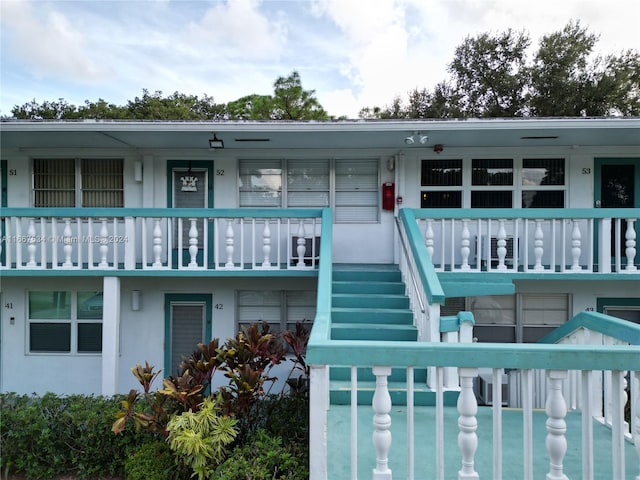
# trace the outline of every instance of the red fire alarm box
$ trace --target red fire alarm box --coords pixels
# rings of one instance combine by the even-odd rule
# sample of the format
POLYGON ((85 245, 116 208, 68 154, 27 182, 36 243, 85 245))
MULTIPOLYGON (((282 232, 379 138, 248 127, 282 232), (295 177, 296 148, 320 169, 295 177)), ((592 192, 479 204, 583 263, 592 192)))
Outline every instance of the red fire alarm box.
POLYGON ((382 187, 382 206, 383 210, 394 210, 395 198, 395 186, 393 182, 385 182, 382 187))

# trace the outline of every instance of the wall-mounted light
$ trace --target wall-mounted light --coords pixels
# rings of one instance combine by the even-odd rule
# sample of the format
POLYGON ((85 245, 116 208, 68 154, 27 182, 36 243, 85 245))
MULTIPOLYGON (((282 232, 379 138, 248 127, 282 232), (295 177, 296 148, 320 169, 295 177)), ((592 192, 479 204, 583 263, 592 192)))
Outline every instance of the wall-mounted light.
POLYGON ((131 293, 131 310, 134 311, 139 311, 141 308, 141 291, 139 290, 132 290, 131 293))
POLYGON ((215 133, 214 132, 213 138, 209 139, 209 147, 212 149, 223 149, 224 145, 223 140, 219 139, 215 133))
POLYGON ((387 170, 391 172, 394 171, 395 167, 395 156, 392 156, 388 158, 387 163, 387 170))
POLYGON ((142 182, 143 178, 143 169, 142 162, 140 161, 135 161, 134 164, 134 172, 133 176, 135 181, 138 182, 142 182))
POLYGON ((428 142, 429 138, 426 134, 419 132, 414 132, 411 134, 404 138, 404 143, 407 145, 413 145, 417 140, 420 144, 424 145, 428 142))

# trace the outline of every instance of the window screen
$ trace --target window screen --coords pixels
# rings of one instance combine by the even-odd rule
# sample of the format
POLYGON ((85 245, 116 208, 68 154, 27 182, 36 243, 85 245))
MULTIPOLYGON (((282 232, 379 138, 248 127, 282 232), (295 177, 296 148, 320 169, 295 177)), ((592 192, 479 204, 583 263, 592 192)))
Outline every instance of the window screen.
POLYGON ((472 185, 482 186, 485 185, 513 185, 513 159, 472 159, 472 185))
POLYGON ((287 160, 287 203, 289 207, 297 207, 301 208, 316 207, 329 207, 329 201, 330 180, 329 171, 329 160, 287 160))
POLYGON ((241 160, 239 170, 240 183, 239 196, 240 207, 281 207, 282 191, 282 162, 279 160, 241 160))
POLYGON ((119 208, 124 207, 123 180, 123 159, 102 159, 98 160, 90 159, 82 159, 81 164, 82 196, 82 207, 96 207, 119 208))
POLYGON ((423 160, 421 171, 421 186, 462 186, 462 160, 458 159, 446 159, 444 160, 423 160))
POLYGON ((335 167, 335 219, 337 223, 368 223, 377 222, 378 218, 379 193, 378 160, 336 160, 335 167))

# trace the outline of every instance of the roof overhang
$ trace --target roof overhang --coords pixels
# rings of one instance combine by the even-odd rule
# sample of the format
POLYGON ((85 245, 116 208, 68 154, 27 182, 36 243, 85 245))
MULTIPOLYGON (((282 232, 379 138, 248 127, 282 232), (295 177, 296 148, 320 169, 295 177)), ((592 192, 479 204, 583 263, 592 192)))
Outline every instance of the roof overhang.
POLYGON ((29 121, 5 120, 0 123, 0 144, 3 149, 37 149, 82 148, 117 149, 128 148, 142 150, 165 149, 209 149, 208 141, 214 133, 223 140, 225 149, 396 149, 431 148, 436 144, 452 147, 587 146, 640 146, 640 118, 520 118, 516 119, 469 119, 447 120, 380 121, 281 122, 274 121, 230 122, 124 121, 29 121), (416 134, 429 136, 425 144, 405 145, 405 136, 416 134))

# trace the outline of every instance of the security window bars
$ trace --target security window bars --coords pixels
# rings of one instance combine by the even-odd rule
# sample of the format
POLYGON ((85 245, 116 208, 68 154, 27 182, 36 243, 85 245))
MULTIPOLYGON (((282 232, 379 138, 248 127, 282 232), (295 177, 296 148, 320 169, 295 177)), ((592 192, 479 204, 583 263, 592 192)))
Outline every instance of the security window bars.
POLYGON ((33 206, 38 207, 96 207, 119 208, 124 206, 123 172, 123 159, 33 159, 33 206))

